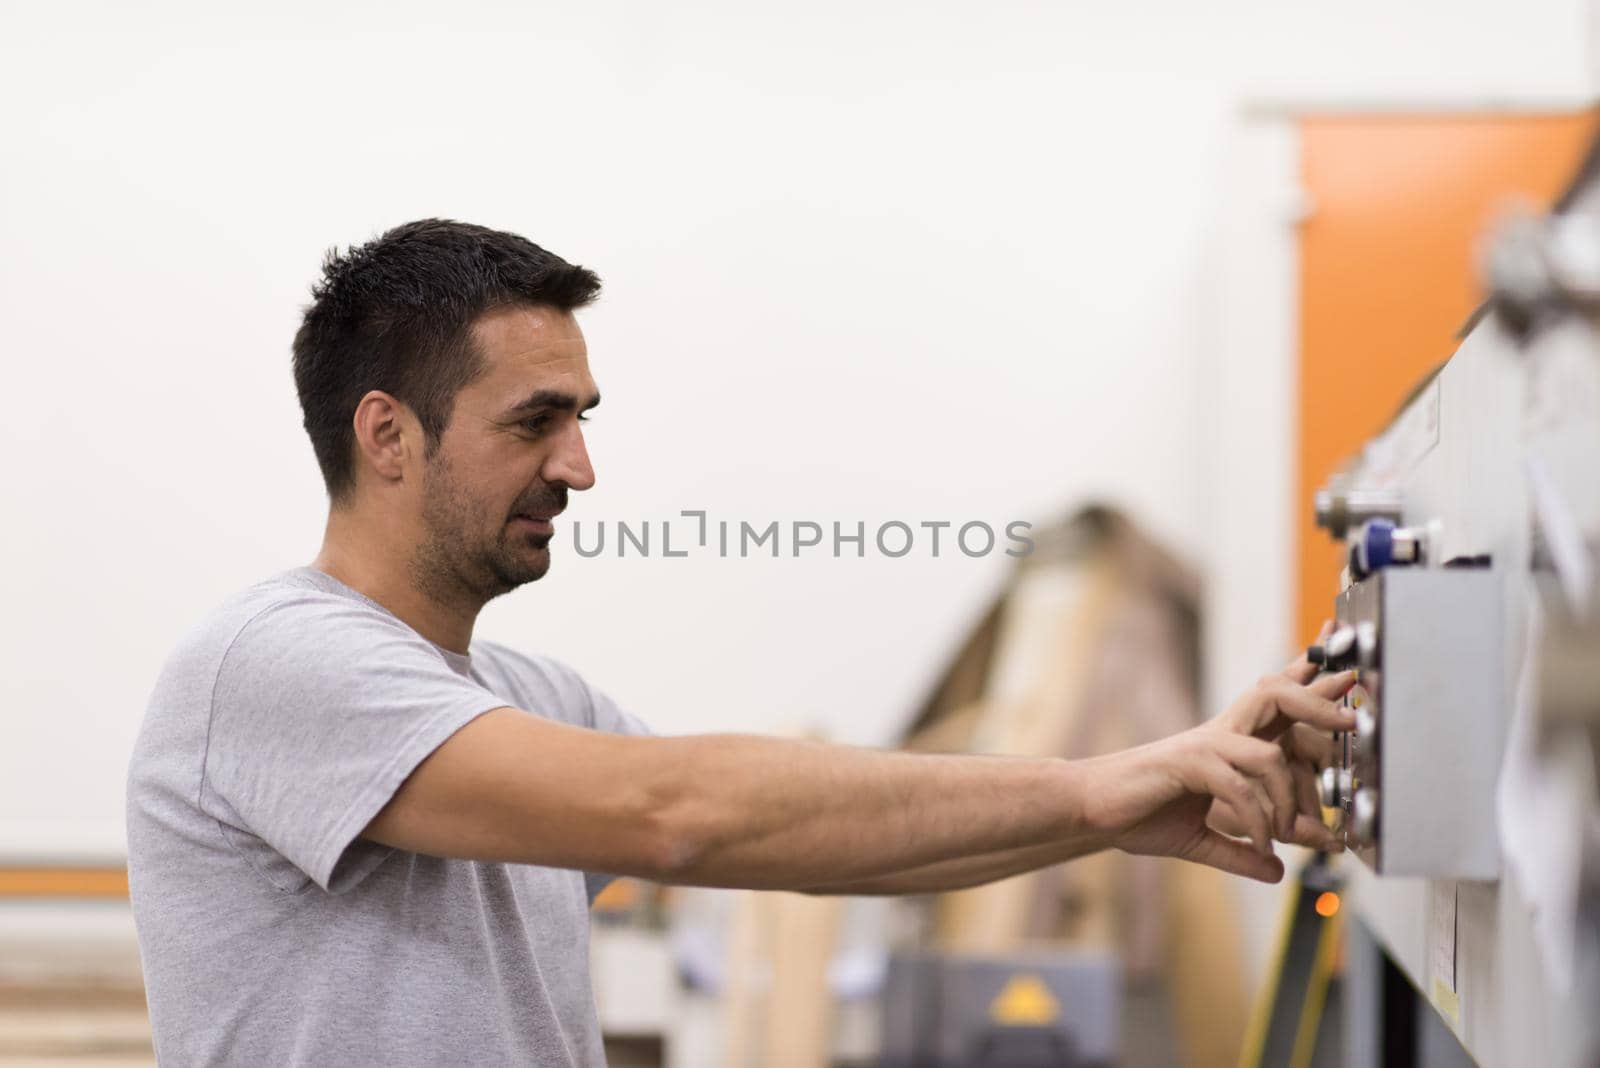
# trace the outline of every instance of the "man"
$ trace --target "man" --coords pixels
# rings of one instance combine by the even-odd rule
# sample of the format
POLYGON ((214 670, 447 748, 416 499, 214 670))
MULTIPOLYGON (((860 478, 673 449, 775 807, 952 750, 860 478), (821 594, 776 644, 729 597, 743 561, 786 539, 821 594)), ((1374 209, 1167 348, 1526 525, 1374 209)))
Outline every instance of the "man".
POLYGON ((1332 849, 1310 782, 1329 730, 1352 726, 1339 698, 1349 677, 1311 678, 1304 662, 1263 681, 1206 726, 1127 752, 1087 761, 903 754, 738 735, 658 738, 565 665, 471 637, 484 603, 546 574, 557 515, 595 481, 581 424, 600 399, 574 312, 597 296, 599 279, 519 237, 475 226, 429 219, 399 227, 328 262, 294 343, 294 373, 308 431, 331 498, 325 538, 315 561, 233 596, 180 642, 159 679, 131 763, 129 787, 130 879, 158 1055, 165 1064, 595 1065, 604 1061, 587 972, 588 904, 611 875, 632 875, 672 883, 859 894, 926 892, 968 886, 1106 848, 1176 856, 1270 882, 1282 876, 1272 838, 1332 849))

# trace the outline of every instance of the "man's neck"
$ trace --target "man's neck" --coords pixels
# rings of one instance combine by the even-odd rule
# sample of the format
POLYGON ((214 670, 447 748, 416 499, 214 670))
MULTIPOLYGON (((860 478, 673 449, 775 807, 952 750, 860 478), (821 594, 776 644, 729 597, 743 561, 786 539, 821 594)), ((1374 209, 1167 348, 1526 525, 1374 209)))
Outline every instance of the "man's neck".
POLYGON ((381 605, 430 641, 450 651, 467 655, 476 618, 482 604, 446 604, 415 587, 410 571, 411 549, 386 542, 382 537, 365 537, 335 513, 330 515, 321 551, 310 565, 381 605))

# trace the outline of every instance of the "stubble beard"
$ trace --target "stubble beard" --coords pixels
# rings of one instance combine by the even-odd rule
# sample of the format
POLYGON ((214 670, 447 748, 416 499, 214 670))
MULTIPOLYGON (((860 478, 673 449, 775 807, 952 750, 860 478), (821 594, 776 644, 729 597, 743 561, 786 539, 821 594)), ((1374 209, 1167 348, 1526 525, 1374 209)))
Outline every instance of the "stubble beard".
POLYGON ((488 507, 468 494, 455 478, 448 462, 440 455, 428 463, 424 475, 422 515, 425 536, 413 554, 410 567, 413 586, 439 603, 477 608, 496 597, 543 577, 550 567, 549 535, 525 535, 513 530, 505 517, 494 516, 488 507), (497 533, 486 541, 480 532, 492 529, 497 533))

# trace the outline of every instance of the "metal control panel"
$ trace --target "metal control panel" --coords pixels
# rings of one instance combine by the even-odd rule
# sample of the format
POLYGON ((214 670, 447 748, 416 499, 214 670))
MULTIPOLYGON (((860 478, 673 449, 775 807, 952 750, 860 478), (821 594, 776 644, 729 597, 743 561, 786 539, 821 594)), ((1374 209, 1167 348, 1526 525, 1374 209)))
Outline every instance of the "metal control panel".
POLYGON ((1501 587, 1496 573, 1482 568, 1388 568, 1351 585, 1337 598, 1335 633, 1329 642, 1329 669, 1357 668, 1359 682, 1344 699, 1356 712, 1357 730, 1335 735, 1339 760, 1322 777, 1323 804, 1340 811, 1348 848, 1377 873, 1482 880, 1499 876, 1499 850, 1495 814, 1495 792, 1501 752, 1502 662, 1501 587))

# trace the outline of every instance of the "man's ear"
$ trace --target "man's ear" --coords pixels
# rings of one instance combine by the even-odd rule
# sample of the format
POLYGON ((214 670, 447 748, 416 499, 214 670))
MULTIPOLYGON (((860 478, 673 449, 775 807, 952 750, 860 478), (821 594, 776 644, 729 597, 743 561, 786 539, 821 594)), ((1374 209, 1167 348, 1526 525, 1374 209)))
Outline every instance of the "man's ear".
POLYGON ((396 482, 402 479, 406 462, 417 431, 415 420, 407 408, 393 396, 383 391, 373 390, 364 395, 358 404, 353 417, 353 432, 358 463, 363 463, 383 482, 396 482))

